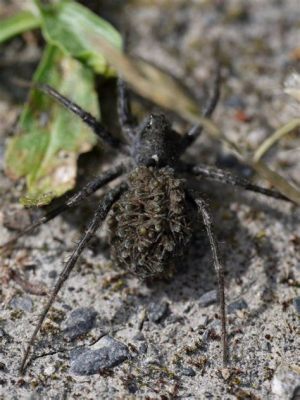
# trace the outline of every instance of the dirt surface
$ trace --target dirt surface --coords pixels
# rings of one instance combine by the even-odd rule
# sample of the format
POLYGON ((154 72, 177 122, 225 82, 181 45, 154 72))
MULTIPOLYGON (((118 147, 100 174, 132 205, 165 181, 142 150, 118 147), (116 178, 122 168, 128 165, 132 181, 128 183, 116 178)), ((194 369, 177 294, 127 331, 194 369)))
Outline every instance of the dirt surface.
MULTIPOLYGON (((229 305, 230 363, 227 368, 222 367, 221 353, 219 311, 214 292, 216 281, 210 251, 203 231, 198 233, 182 271, 170 282, 158 281, 147 285, 128 275, 121 275, 110 262, 105 230, 100 230, 81 258, 76 269, 60 293, 38 338, 34 355, 24 376, 17 375, 25 345, 43 308, 45 297, 40 295, 52 287, 67 257, 82 234, 99 196, 39 229, 33 234, 21 240, 11 253, 1 258, 0 319, 0 399, 11 399, 293 399, 300 390, 300 343, 299 336, 300 294, 300 211, 296 206, 218 184, 205 182, 200 186, 212 209, 215 228, 226 272, 226 298, 229 305), (108 367, 92 375, 82 375, 96 364, 94 357, 105 354, 108 367)), ((219 40, 224 80, 221 99, 214 120, 230 138, 249 150, 253 150, 277 128, 299 114, 300 106, 283 92, 284 81, 291 72, 299 70, 300 54, 299 33, 300 9, 298 0, 272 1, 152 1, 108 2, 101 11, 98 2, 90 2, 91 7, 120 27, 125 23, 129 28, 130 51, 168 70, 194 91, 200 101, 204 101, 215 69, 215 44, 219 40)), ((6 140, 11 134, 24 98, 24 92, 11 89, 7 77, 31 72, 39 57, 39 48, 31 34, 12 41, 0 49, 0 174, 1 208, 0 215, 1 243, 13 236, 15 231, 39 214, 39 210, 24 210, 17 204, 24 183, 12 183, 3 172, 3 157, 6 140)), ((266 157, 266 162, 294 183, 300 185, 300 141, 299 132, 281 141, 266 157)), ((204 133, 185 158, 191 161, 217 165, 251 176, 249 169, 238 164, 221 145, 213 141, 204 133)), ((115 162, 105 158, 100 164, 98 151, 80 158, 79 183, 115 162)), ((12 3, 2 0, 0 6, 1 13, 12 3)), ((268 186, 267 182, 253 176, 256 181, 268 186)), ((186 128, 175 119, 176 127, 186 128)), ((141 112, 138 101, 134 107, 141 112)))

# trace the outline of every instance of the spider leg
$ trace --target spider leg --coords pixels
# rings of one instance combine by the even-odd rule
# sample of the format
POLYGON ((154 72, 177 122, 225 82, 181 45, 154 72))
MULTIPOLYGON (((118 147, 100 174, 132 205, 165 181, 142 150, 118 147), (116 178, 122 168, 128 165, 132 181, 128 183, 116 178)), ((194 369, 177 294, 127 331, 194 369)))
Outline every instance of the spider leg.
POLYGON ((23 374, 25 370, 30 351, 33 345, 37 335, 59 291, 64 283, 68 278, 82 252, 91 238, 102 222, 103 222, 112 206, 119 198, 123 192, 127 189, 127 185, 124 183, 108 192, 102 199, 91 221, 90 222, 84 235, 74 250, 59 277, 41 314, 38 320, 38 322, 30 339, 26 348, 22 361, 20 369, 20 373, 23 374))
MULTIPOLYGON (((202 115, 206 118, 209 118, 212 114, 216 107, 220 96, 220 87, 221 81, 220 64, 218 64, 216 74, 213 85, 213 93, 205 107, 202 115)), ((203 128, 200 124, 196 124, 198 125, 193 126, 183 138, 182 140, 182 144, 184 151, 188 147, 193 144, 195 140, 199 137, 202 132, 203 128)))
POLYGON ((110 146, 122 150, 123 143, 118 139, 112 136, 112 134, 104 127, 102 123, 89 113, 81 108, 80 106, 66 98, 49 85, 45 84, 34 84, 37 88, 46 94, 50 96, 76 115, 86 124, 92 129, 94 133, 110 146))
POLYGON ((86 198, 99 189, 119 176, 126 171, 126 166, 122 164, 105 172, 101 175, 97 177, 68 199, 65 204, 63 204, 51 210, 32 224, 31 224, 26 227, 14 237, 2 245, 0 247, 0 252, 11 247, 12 245, 16 243, 19 238, 32 231, 39 226, 46 223, 65 211, 70 208, 77 205, 81 202, 86 198))
POLYGON ((136 123, 135 119, 132 114, 131 109, 129 94, 124 81, 119 77, 118 82, 118 113, 120 125, 125 136, 129 143, 132 141, 135 135, 135 127, 136 123))
POLYGON ((193 174, 197 176, 202 176, 208 179, 221 182, 222 183, 241 187, 246 190, 262 194, 274 198, 291 202, 291 200, 277 191, 261 187, 253 184, 248 180, 244 178, 236 176, 227 171, 222 170, 214 167, 202 165, 198 165, 196 166, 187 166, 187 170, 193 174))
POLYGON ((222 334, 223 360, 223 364, 226 365, 228 361, 228 354, 227 331, 226 317, 225 300, 225 295, 224 272, 224 268, 220 260, 217 244, 212 228, 211 216, 207 205, 203 199, 199 198, 194 198, 192 197, 198 208, 198 211, 201 213, 204 223, 209 240, 210 245, 213 257, 214 267, 217 275, 220 309, 221 318, 222 334))

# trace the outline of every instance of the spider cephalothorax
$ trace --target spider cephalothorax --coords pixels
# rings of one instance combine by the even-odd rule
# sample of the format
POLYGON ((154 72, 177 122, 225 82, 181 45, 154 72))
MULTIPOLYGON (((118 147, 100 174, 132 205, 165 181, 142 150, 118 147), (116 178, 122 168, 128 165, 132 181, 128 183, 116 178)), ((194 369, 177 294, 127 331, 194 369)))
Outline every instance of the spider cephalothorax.
POLYGON ((137 165, 148 165, 154 161, 157 166, 163 166, 167 165, 171 166, 176 165, 183 149, 180 145, 182 138, 177 132, 173 130, 170 123, 164 115, 160 114, 150 114, 141 125, 133 139, 132 152, 132 157, 137 165))
POLYGON ((191 233, 191 223, 182 180, 176 179, 172 168, 168 167, 160 168, 141 166, 133 170, 129 177, 129 189, 113 207, 109 221, 111 242, 111 253, 113 258, 119 266, 134 273, 143 278, 151 276, 169 275, 182 255, 190 239, 191 233))
MULTIPOLYGON (((82 119, 107 144, 128 156, 124 163, 111 168, 87 184, 83 189, 76 193, 64 204, 50 211, 43 217, 23 230, 14 238, 1 247, 8 248, 20 237, 42 224, 47 222, 71 207, 75 206, 92 194, 115 179, 123 176, 123 181, 118 185, 104 194, 84 235, 73 251, 58 279, 27 346, 20 370, 24 371, 31 348, 40 329, 59 291, 71 272, 84 248, 110 213, 109 223, 113 258, 120 267, 133 272, 141 277, 166 275, 171 271, 186 249, 192 233, 192 213, 198 213, 202 217, 212 251, 214 265, 218 280, 222 329, 223 363, 227 362, 226 322, 223 267, 220 261, 207 206, 199 193, 192 192, 188 187, 187 181, 183 181, 182 176, 188 173, 193 176, 200 176, 237 186, 273 197, 286 200, 280 193, 256 186, 247 181, 211 167, 189 165, 180 161, 180 157, 201 133, 201 126, 194 126, 187 134, 182 136, 173 130, 166 117, 161 114, 151 115, 139 126, 134 126, 130 108, 123 82, 119 80, 119 112, 120 122, 126 142, 115 137, 98 121, 91 115, 47 85, 37 85, 38 88, 54 98, 64 106, 82 119)), ((209 118, 215 107, 219 96, 219 73, 216 80, 214 93, 207 106, 204 115, 209 118)))

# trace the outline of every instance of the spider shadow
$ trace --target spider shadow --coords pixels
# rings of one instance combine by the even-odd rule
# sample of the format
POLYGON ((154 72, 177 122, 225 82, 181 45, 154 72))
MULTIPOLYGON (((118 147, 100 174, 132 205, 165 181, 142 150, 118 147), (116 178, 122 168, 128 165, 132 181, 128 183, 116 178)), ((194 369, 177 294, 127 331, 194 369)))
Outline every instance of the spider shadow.
MULTIPOLYGON (((211 205, 215 231, 218 239, 221 259, 225 266, 225 278, 227 289, 233 283, 240 286, 240 297, 252 288, 257 281, 256 277, 251 281, 243 278, 252 264, 252 258, 248 255, 258 256, 262 261, 264 271, 258 271, 257 276, 265 275, 265 281, 261 292, 271 292, 276 290, 276 277, 279 271, 280 256, 272 242, 272 237, 265 237, 261 240, 254 239, 245 225, 238 219, 237 214, 229 209, 230 202, 236 201, 251 205, 255 211, 261 211, 266 212, 268 216, 274 219, 286 217, 285 214, 269 206, 262 200, 250 198, 246 195, 232 196, 232 190, 222 188, 222 194, 215 191, 205 191, 207 198, 212 198, 211 205), (224 211, 227 215, 224 221, 224 211)), ((217 281, 209 245, 204 226, 199 226, 192 240, 188 257, 171 281, 157 280, 145 282, 150 289, 149 295, 141 299, 143 306, 147 308, 153 303, 158 303, 167 299, 171 304, 189 301, 197 302, 202 294, 217 288, 217 281)), ((267 309, 271 303, 263 300, 256 310, 252 308, 248 321, 267 309)), ((227 297, 227 304, 234 300, 227 297)))

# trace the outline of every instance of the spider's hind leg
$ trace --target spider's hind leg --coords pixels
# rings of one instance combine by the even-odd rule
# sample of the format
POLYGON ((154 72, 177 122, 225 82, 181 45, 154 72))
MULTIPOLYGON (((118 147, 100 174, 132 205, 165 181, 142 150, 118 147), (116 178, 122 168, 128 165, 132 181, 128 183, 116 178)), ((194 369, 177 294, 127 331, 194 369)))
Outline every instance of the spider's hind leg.
POLYGON ((7 242, 0 246, 0 254, 4 252, 16 243, 18 239, 31 232, 36 228, 43 224, 44 224, 53 219, 68 209, 77 205, 93 193, 125 172, 125 166, 122 164, 105 172, 90 182, 80 190, 72 196, 63 204, 51 210, 42 217, 38 219, 33 223, 27 226, 14 237, 7 242))
POLYGON ((27 346, 21 365, 20 370, 21 374, 24 372, 31 349, 45 319, 57 295, 64 283, 68 278, 76 263, 79 257, 94 234, 100 225, 105 219, 112 206, 127 188, 127 184, 123 183, 117 187, 109 191, 102 199, 90 222, 84 235, 72 253, 59 277, 39 318, 36 326, 27 346))
POLYGON ((204 200, 198 197, 196 198, 190 193, 188 191, 188 197, 192 198, 197 207, 198 211, 201 215, 205 226, 209 241, 213 257, 213 261, 218 281, 218 287, 221 319, 222 335, 223 361, 223 365, 226 365, 228 361, 228 350, 227 333, 226 312, 225 293, 224 272, 224 268, 222 263, 221 263, 216 240, 213 232, 211 218, 209 210, 207 205, 204 200))
POLYGON ((236 176, 229 172, 224 170, 209 166, 203 165, 198 165, 194 166, 189 164, 185 169, 191 173, 196 176, 201 176, 210 180, 221 182, 221 183, 241 187, 246 190, 262 194, 274 198, 291 202, 291 200, 277 191, 258 186, 253 184, 248 180, 242 177, 236 176))

